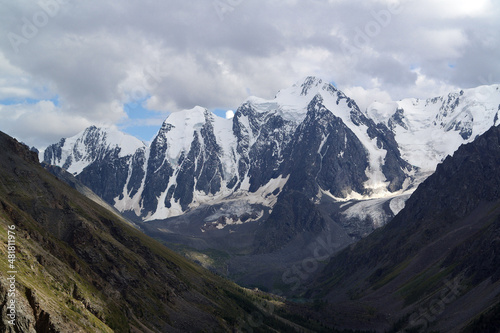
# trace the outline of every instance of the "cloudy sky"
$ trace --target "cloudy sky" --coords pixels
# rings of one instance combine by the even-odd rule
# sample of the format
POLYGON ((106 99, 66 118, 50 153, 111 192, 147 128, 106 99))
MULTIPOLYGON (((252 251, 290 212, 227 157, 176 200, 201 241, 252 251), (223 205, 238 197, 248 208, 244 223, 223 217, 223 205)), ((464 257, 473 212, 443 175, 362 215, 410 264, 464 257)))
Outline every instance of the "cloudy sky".
POLYGON ((0 3, 0 129, 30 145, 41 147, 72 135, 92 124, 113 125, 144 140, 151 139, 168 113, 201 105, 223 116, 226 110, 235 109, 250 95, 271 99, 278 90, 289 86, 308 75, 319 76, 335 84, 364 108, 372 101, 398 100, 407 97, 428 98, 459 89, 500 82, 500 1, 490 0, 253 0, 84 0, 5 0, 0 3))

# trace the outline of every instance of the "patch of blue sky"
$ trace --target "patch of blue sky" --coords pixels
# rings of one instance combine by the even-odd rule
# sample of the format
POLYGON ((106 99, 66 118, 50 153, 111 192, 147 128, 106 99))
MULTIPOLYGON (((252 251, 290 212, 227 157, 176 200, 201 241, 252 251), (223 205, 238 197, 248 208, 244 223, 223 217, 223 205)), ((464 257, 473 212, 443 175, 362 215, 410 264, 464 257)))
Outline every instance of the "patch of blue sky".
POLYGON ((227 109, 216 108, 211 110, 214 114, 222 118, 226 118, 226 115, 227 109))
POLYGON ((153 116, 158 115, 158 112, 153 110, 148 109, 144 107, 144 103, 147 99, 147 98, 140 101, 136 101, 127 103, 123 106, 124 110, 127 114, 129 119, 142 119, 149 118, 153 116))
POLYGON ((139 139, 144 142, 148 143, 152 141, 157 134, 159 129, 159 126, 149 125, 139 125, 137 126, 130 126, 123 128, 119 127, 120 130, 139 139))
POLYGON ((147 99, 139 101, 125 104, 123 108, 127 114, 128 118, 121 122, 118 126, 122 131, 136 137, 145 142, 150 142, 154 137, 156 135, 167 115, 144 107, 144 103, 147 99))
POLYGON ((50 99, 56 107, 60 107, 60 105, 59 96, 57 96, 55 97, 51 99, 50 99))

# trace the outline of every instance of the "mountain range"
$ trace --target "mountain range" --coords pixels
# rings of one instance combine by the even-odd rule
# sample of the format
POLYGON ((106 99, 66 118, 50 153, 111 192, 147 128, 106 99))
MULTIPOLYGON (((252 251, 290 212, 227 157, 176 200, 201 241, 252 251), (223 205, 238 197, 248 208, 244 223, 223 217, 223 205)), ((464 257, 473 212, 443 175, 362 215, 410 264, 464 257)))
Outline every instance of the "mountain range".
MULTIPOLYGON (((102 330, 187 330, 199 324, 209 331, 239 330, 247 318, 253 331, 288 331, 465 332, 497 332, 500 303, 498 240, 499 236, 500 85, 484 86, 423 100, 413 99, 387 103, 372 103, 365 111, 332 84, 310 76, 267 101, 253 96, 238 108, 233 119, 222 119, 200 107, 169 115, 152 142, 147 144, 111 128, 91 127, 44 150, 42 166, 57 178, 42 169, 33 151, 1 134, 0 192, 2 224, 21 226, 20 241, 22 324, 37 330, 98 327, 102 330), (261 288, 300 302, 285 302, 283 297, 240 288, 184 259, 136 230, 141 230, 189 258, 244 285, 261 288), (68 183, 100 205, 80 195, 62 182, 68 183), (41 279, 28 273, 35 268, 42 271, 41 279), (185 321, 189 316, 204 318, 197 323, 185 321), (263 320, 255 324, 252 317, 257 313, 263 320), (151 278, 143 273, 145 269, 155 271, 151 278), (161 291, 162 281, 166 281, 166 297, 161 291)), ((8 282, 0 279, 1 295, 7 295, 8 282)))
POLYGON ((170 114, 152 141, 147 144, 114 128, 90 127, 75 136, 49 146, 40 156, 46 164, 62 167, 147 233, 184 253, 209 256, 206 266, 244 285, 270 290, 278 286, 287 291, 290 285, 283 286, 283 271, 311 255, 318 237, 329 237, 331 254, 368 235, 395 216, 418 185, 435 170, 435 166, 464 143, 470 142, 500 120, 500 85, 484 86, 426 99, 409 99, 387 103, 374 102, 364 111, 355 102, 332 84, 316 77, 308 77, 290 87, 280 91, 270 100, 250 96, 237 110, 232 119, 223 119, 201 107, 170 114))
POLYGON ((422 183, 408 200, 404 209, 386 225, 333 257, 312 283, 305 287, 304 297, 322 302, 323 320, 344 328, 370 330, 381 332, 498 332, 500 319, 500 125, 490 129, 471 143, 464 145, 438 165, 437 170, 422 183))
MULTIPOLYGON (((215 275, 172 251, 139 231, 113 212, 89 199, 67 185, 67 181, 78 183, 68 173, 62 180, 42 168, 36 153, 0 131, 0 241, 8 246, 1 246, 2 259, 0 263, 0 331, 8 333, 69 332, 229 332, 245 330, 259 332, 317 330, 303 318, 304 327, 290 321, 280 317, 288 312, 283 298, 242 288, 227 280, 215 275)), ((65 172, 60 170, 56 173, 60 176, 65 172)))
MULTIPOLYGON (((287 193, 297 191, 307 200, 317 203, 326 195, 335 201, 364 202, 362 209, 351 207, 342 214, 349 220, 355 218, 366 221, 361 228, 347 226, 348 232, 357 238, 382 225, 397 212, 408 195, 447 155, 451 154, 463 143, 469 142, 500 121, 500 86, 484 86, 424 100, 410 99, 388 103, 373 102, 366 110, 360 110, 355 101, 329 83, 314 77, 309 77, 289 88, 281 91, 271 101, 252 96, 240 106, 232 119, 223 119, 201 107, 170 114, 150 144, 146 144, 115 129, 91 127, 73 137, 49 146, 41 155, 43 162, 66 169, 119 211, 142 221, 162 220, 189 212, 206 205, 224 204, 230 208, 231 202, 246 203, 249 216, 242 216, 237 209, 227 209, 225 222, 209 221, 205 228, 223 228, 257 220, 272 214, 275 205, 286 201, 287 193), (391 209, 380 209, 380 203, 370 202, 371 209, 366 209, 366 200, 383 198, 391 209)), ((316 224, 320 227, 325 223, 318 220, 316 224)), ((304 223, 292 218, 298 225, 304 223)), ((285 245, 278 242, 275 248, 285 245)))

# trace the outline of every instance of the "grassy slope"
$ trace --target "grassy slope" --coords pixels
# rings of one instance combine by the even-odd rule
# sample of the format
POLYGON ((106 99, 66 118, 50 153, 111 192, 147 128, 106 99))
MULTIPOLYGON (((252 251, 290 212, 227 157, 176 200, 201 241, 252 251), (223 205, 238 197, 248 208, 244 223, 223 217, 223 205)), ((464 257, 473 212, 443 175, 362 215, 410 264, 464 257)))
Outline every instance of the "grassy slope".
MULTIPOLYGON (((0 328, 9 331, 34 332, 34 328, 45 331, 121 332, 136 331, 203 331, 210 332, 227 331, 250 325, 254 331, 290 330, 285 321, 275 315, 276 309, 284 304, 279 299, 267 300, 211 273, 168 249, 120 220, 112 213, 84 197, 41 168, 36 159, 26 148, 0 132, 0 241, 6 244, 7 226, 16 225, 16 254, 18 315, 16 328, 8 325, 0 328), (257 322, 248 316, 258 314, 257 322)), ((0 303, 5 314, 7 258, 6 248, 2 247, 0 261, 0 303)), ((5 326, 4 315, 0 325, 5 326)))

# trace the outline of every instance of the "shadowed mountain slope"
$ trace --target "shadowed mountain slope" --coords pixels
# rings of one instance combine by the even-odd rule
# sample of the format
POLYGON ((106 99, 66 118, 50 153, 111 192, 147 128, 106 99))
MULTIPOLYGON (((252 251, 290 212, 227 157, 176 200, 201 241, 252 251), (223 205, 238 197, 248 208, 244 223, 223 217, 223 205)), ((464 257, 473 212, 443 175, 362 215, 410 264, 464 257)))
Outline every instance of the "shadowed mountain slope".
POLYGON ((447 157, 432 176, 422 183, 407 202, 405 208, 388 224, 334 257, 306 293, 308 297, 326 300, 333 305, 324 307, 323 318, 338 327, 397 332, 459 332, 498 332, 498 322, 500 298, 500 127, 493 127, 473 142, 460 147, 453 157, 447 157))
POLYGON ((267 297, 267 301, 257 294, 239 287, 186 260, 140 232, 120 219, 116 215, 88 199, 40 167, 37 156, 25 146, 0 132, 0 239, 3 244, 7 243, 9 230, 14 231, 15 245, 15 260, 8 263, 8 247, 1 246, 0 275, 0 307, 2 315, 0 331, 5 332, 214 332, 233 331, 252 324, 253 331, 292 330, 297 326, 273 314, 274 309, 283 305, 282 300, 267 297), (8 306, 13 298, 16 306, 16 319, 9 324, 8 306), (15 297, 11 293, 12 276, 16 281, 15 297), (250 315, 259 314, 259 321, 249 321, 250 315))

